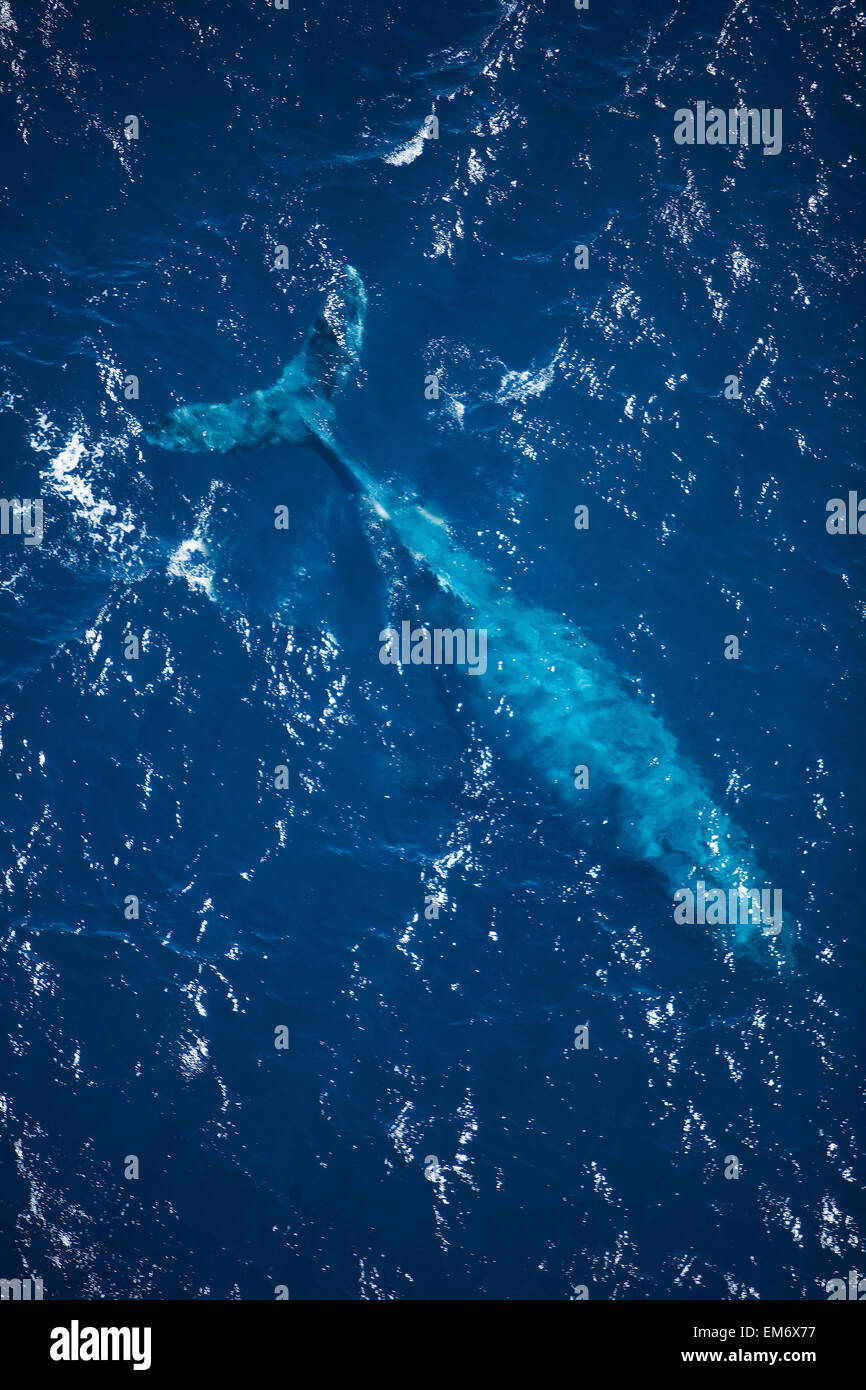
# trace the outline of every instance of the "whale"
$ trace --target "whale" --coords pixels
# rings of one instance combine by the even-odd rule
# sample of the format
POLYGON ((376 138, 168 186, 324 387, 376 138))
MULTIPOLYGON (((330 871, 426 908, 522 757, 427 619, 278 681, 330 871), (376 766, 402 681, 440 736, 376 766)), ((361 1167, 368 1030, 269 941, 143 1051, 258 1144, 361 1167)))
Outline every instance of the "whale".
POLYGON ((564 801, 581 797, 580 814, 586 816, 588 789, 578 789, 577 768, 587 769, 593 783, 613 789, 618 815, 617 848, 651 868, 673 894, 670 923, 696 920, 674 912, 689 895, 703 907, 697 921, 716 926, 715 936, 731 955, 744 954, 777 967, 790 962, 790 924, 774 906, 780 890, 770 895, 749 840, 715 799, 699 769, 683 751, 655 707, 623 679, 612 660, 571 621, 506 592, 490 568, 461 545, 448 521, 427 509, 410 491, 378 479, 339 436, 336 413, 339 394, 359 363, 367 313, 367 294, 357 269, 345 266, 339 294, 333 294, 275 383, 226 402, 180 405, 143 431, 148 444, 164 450, 220 453, 277 444, 312 446, 325 460, 371 524, 388 531, 409 563, 426 572, 486 637, 490 659, 472 687, 482 689, 492 716, 507 719, 507 744, 550 783, 564 801))

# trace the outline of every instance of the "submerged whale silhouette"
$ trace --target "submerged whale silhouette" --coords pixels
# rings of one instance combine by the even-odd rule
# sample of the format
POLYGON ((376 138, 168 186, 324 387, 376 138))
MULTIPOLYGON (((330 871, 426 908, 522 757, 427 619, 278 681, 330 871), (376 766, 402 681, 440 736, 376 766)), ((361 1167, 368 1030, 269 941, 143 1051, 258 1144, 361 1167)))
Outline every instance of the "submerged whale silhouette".
POLYGON ((622 847, 657 868, 674 891, 701 888, 725 895, 727 932, 721 934, 729 945, 783 961, 777 934, 782 922, 766 927, 767 915, 733 910, 744 895, 764 888, 764 878, 743 835, 714 801, 697 769, 680 753, 675 739, 651 706, 628 690, 611 662, 573 625, 551 613, 521 603, 500 590, 490 570, 459 547, 445 522, 377 481, 336 438, 333 399, 358 363, 368 302, 359 274, 346 266, 340 313, 333 304, 311 325, 301 349, 274 384, 226 403, 182 405, 144 432, 148 442, 163 449, 215 452, 277 443, 310 444, 320 452, 361 507, 391 531, 405 550, 473 615, 476 626, 486 629, 490 662, 479 684, 488 685, 500 711, 505 708, 519 727, 518 745, 559 789, 574 796, 571 766, 587 765, 595 779, 617 787, 623 795, 622 847))

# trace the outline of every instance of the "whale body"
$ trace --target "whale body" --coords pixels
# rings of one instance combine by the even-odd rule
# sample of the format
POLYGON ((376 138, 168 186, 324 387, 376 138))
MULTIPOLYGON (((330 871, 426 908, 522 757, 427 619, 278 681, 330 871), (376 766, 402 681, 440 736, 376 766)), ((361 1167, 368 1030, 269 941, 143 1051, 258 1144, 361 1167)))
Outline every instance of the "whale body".
POLYGON ((620 791, 622 848, 659 871, 675 895, 690 887, 724 896, 731 909, 719 934, 729 946, 781 963, 786 953, 778 938, 782 920, 734 909, 737 901, 763 887, 765 881, 745 837, 713 799, 703 779, 651 705, 628 689, 611 661, 569 621, 503 593, 489 569, 459 546, 446 522, 379 481, 337 438, 334 401, 359 359, 368 300, 358 271, 345 267, 341 310, 332 305, 311 325, 300 351, 273 385, 225 403, 182 405, 144 432, 148 442, 163 449, 218 452, 278 443, 313 445, 370 518, 387 527, 406 552, 486 630, 490 660, 480 681, 497 713, 509 713, 509 742, 568 797, 587 795, 574 790, 571 767, 585 764, 596 778, 620 791))

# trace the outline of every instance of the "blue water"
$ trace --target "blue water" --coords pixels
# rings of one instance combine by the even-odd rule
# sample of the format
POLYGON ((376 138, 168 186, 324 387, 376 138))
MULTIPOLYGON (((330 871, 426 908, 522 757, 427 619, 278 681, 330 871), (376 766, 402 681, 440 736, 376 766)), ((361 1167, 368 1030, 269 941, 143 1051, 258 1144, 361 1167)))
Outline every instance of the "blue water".
POLYGON ((659 4, 309 5, 36 5, 0 4, 3 248, 0 264, 0 474, 3 497, 44 498, 43 544, 0 535, 2 837, 0 841, 0 1277, 41 1276, 47 1297, 256 1298, 479 1298, 824 1298, 826 1280, 865 1270, 857 1013, 864 953, 861 905, 864 538, 826 534, 826 501, 866 487, 861 450, 862 55, 854 7, 659 4), (555 784, 557 680, 504 710, 464 670, 382 666, 378 632, 401 618, 452 626, 454 602, 385 530, 376 536, 315 449, 281 443, 224 454, 165 452, 141 428, 183 402, 226 401, 275 382, 350 263, 361 271, 370 303, 361 360, 335 405, 342 439, 391 497, 422 501, 494 582, 508 613, 555 616, 558 629, 505 627, 520 651, 561 653, 562 632, 591 642, 639 709, 652 709, 786 905, 785 953, 740 955, 713 928, 675 924, 670 882, 622 830, 646 811, 641 780, 569 791, 581 749, 563 745, 555 784), (673 111, 700 101, 734 104, 783 109, 783 152, 675 145, 673 111), (727 374, 741 375, 742 399, 724 399, 727 374), (573 268, 576 244, 590 246, 590 269, 573 268), (589 505, 590 530, 574 530, 576 505, 589 505), (727 635, 740 636, 741 659, 724 660, 727 635), (274 530, 275 506, 289 507, 289 531, 274 530), (418 136, 434 110, 440 138, 418 136))

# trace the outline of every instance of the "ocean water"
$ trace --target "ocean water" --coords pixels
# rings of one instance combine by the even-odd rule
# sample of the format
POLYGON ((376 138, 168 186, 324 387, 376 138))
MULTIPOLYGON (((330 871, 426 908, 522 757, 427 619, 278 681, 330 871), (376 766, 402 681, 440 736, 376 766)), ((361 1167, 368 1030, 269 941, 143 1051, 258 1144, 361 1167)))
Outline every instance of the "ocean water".
POLYGON ((3 255, 0 259, 0 472, 3 497, 43 499, 42 544, 0 534, 0 1278, 41 1277, 48 1297, 301 1299, 825 1299, 827 1280, 866 1270, 863 1236, 860 875, 864 805, 864 537, 827 534, 827 501, 866 487, 862 461, 862 15, 853 4, 649 3, 365 5, 0 3, 3 255), (463 610, 391 533, 371 525, 315 448, 278 441, 227 453, 166 451, 147 441, 148 425, 184 403, 227 401, 275 382, 350 266, 364 279, 368 321, 356 368, 333 405, 342 441, 391 499, 428 508, 507 613, 489 662, 515 662, 507 691, 457 668, 381 664, 379 631, 402 620, 453 627, 463 610), (637 853, 627 825, 647 821, 647 782, 611 730, 650 710, 669 734, 671 766, 688 766, 786 905, 781 939, 744 954, 712 926, 679 924, 659 856, 637 853), (594 747, 589 790, 572 789, 575 747, 563 655, 585 642, 619 681, 604 686, 611 763, 594 747), (783 111, 782 150, 676 144, 674 112, 700 102, 783 111))

